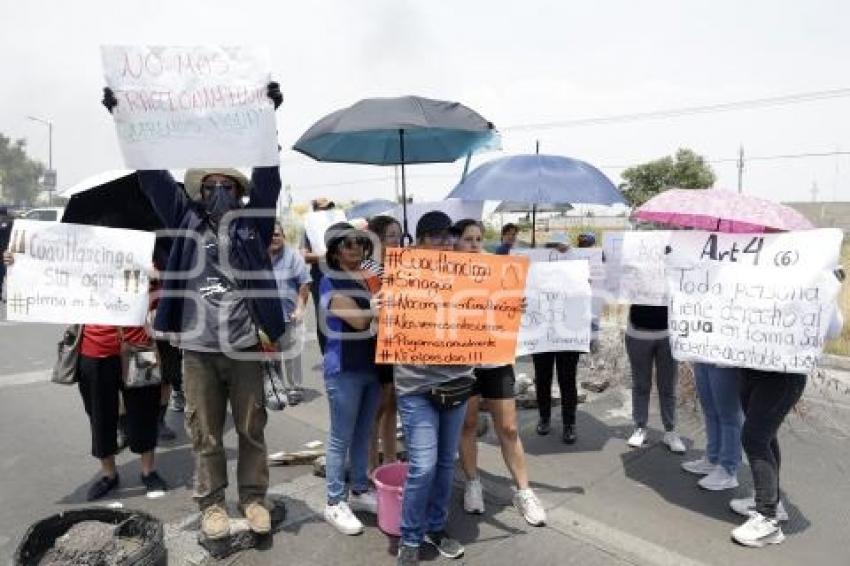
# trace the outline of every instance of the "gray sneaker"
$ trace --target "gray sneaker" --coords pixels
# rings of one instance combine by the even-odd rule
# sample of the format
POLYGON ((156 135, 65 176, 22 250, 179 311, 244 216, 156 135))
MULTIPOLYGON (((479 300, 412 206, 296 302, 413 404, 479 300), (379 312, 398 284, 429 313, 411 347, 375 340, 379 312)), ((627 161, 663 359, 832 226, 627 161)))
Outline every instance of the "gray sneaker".
POLYGON ((419 560, 418 556, 419 548, 417 547, 405 545, 400 543, 397 558, 397 566, 419 566, 419 560))
POLYGON ((434 546, 443 557, 454 559, 461 557, 464 553, 465 549, 459 542, 448 535, 445 530, 427 533, 424 538, 424 542, 434 546))
POLYGON ((170 398, 169 407, 172 411, 177 412, 183 412, 185 409, 185 403, 186 405, 185 396, 183 391, 173 390, 170 398))

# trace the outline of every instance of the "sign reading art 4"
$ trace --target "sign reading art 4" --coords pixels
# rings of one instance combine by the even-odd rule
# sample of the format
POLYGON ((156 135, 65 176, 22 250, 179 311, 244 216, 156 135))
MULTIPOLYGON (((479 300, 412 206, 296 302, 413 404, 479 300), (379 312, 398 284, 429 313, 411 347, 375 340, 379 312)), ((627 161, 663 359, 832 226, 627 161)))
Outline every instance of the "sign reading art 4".
POLYGON ((782 372, 805 373, 813 370, 822 351, 841 285, 833 272, 837 266, 843 234, 839 230, 826 229, 776 234, 727 234, 696 232, 673 232, 666 260, 672 353, 676 359, 782 372))

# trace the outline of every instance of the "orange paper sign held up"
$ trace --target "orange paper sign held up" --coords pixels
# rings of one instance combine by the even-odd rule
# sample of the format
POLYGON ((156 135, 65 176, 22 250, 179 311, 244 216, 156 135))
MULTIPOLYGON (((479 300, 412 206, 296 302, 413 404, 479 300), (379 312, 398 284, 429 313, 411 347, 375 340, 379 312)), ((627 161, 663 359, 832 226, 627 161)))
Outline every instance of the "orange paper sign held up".
POLYGON ((387 298, 380 313, 376 357, 377 363, 399 363, 417 365, 458 365, 505 364, 514 362, 517 336, 520 323, 528 260, 518 256, 501 256, 429 250, 393 248, 387 251, 382 289, 387 298))

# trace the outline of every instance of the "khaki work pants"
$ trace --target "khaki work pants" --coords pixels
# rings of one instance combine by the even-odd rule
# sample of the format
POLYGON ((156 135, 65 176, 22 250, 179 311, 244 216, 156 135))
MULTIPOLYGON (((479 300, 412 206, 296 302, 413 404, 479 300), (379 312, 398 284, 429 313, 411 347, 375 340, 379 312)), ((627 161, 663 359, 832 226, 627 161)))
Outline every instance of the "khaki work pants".
POLYGON ((237 480, 239 501, 243 504, 264 500, 269 485, 269 476, 264 431, 267 419, 264 403, 263 375, 260 362, 234 359, 222 353, 184 351, 184 390, 186 398, 186 426, 191 439, 196 460, 194 497, 202 510, 213 504, 224 504, 227 484, 227 459, 222 440, 229 401, 238 440, 237 480))

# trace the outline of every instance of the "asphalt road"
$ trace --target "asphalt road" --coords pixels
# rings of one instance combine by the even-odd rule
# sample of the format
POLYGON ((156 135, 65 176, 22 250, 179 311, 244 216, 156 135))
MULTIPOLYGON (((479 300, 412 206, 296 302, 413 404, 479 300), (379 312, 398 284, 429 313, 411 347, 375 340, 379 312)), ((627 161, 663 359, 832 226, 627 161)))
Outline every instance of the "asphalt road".
MULTIPOLYGON (((550 513, 546 528, 528 528, 510 504, 512 487, 492 432, 481 443, 480 466, 486 493, 487 513, 479 517, 466 516, 459 507, 460 491, 454 499, 449 528, 467 545, 466 564, 689 565, 842 566, 850 563, 850 517, 847 504, 850 499, 850 397, 845 391, 850 382, 847 374, 832 373, 809 386, 804 416, 793 416, 783 431, 783 484, 792 520, 784 527, 789 539, 781 546, 759 550, 744 549, 729 542, 729 531, 741 521, 726 508, 730 494, 697 490, 694 479, 679 470, 680 461, 698 456, 704 443, 699 414, 689 406, 680 408, 681 431, 695 449, 685 457, 672 455, 658 443, 660 432, 654 429, 649 447, 630 451, 624 441, 630 432, 628 391, 613 388, 581 406, 578 420, 579 442, 571 448, 560 443, 556 434, 540 438, 534 433, 535 411, 521 411, 520 429, 527 453, 531 480, 550 513)), ((55 326, 0 323, 0 556, 0 563, 7 563, 28 525, 44 516, 82 505, 86 486, 95 476, 97 464, 88 454, 90 433, 76 388, 45 383, 61 329, 55 326)), ((271 468, 273 491, 286 497, 290 515, 270 550, 246 552, 229 560, 227 564, 394 564, 395 542, 372 527, 361 537, 345 537, 334 532, 321 519, 325 485, 305 466, 271 468)), ((122 489, 109 501, 150 511, 166 523, 171 565, 210 563, 195 542, 195 507, 191 500, 192 455, 178 414, 169 413, 168 419, 181 436, 159 450, 159 469, 174 488, 161 500, 146 500, 138 482, 138 460, 125 452, 119 458, 122 489)), ((301 449, 308 441, 325 439, 328 418, 314 341, 309 343, 305 357, 308 391, 306 403, 270 416, 267 436, 269 451, 301 449)), ((230 429, 226 439, 231 472, 235 472, 235 436, 230 429)), ((738 496, 749 491, 749 471, 743 469, 738 496)), ((657 410, 653 404, 651 426, 658 426, 657 410)))

